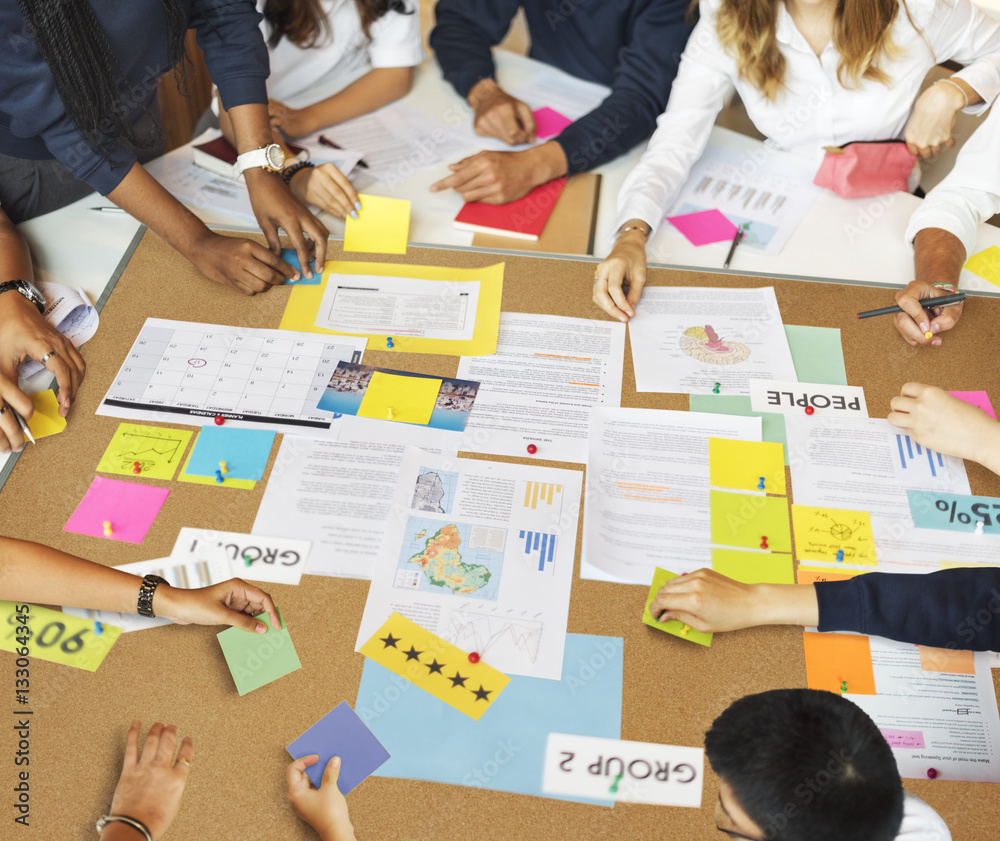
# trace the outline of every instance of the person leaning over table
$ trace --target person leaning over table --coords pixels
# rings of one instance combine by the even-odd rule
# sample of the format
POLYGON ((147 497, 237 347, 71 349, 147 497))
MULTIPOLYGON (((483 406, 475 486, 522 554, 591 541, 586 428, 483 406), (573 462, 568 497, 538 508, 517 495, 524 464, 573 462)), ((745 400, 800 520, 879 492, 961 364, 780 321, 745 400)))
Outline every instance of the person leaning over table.
POLYGON ((17 369, 19 364, 29 358, 35 359, 56 377, 59 388, 59 411, 61 416, 66 416, 84 376, 85 362, 77 350, 43 315, 45 299, 34 285, 31 259, 26 243, 5 213, 0 208, 0 454, 23 449, 24 437, 14 411, 26 419, 34 414, 32 399, 19 389, 17 369))
POLYGON ((587 171, 624 154, 649 136, 666 102, 677 68, 678 57, 692 29, 686 18, 687 0, 623 0, 567 4, 566 0, 440 0, 436 7, 436 25, 429 38, 445 78, 474 109, 474 127, 477 134, 497 138, 510 145, 535 142, 535 124, 529 107, 503 90, 495 80, 495 70, 490 48, 501 41, 519 8, 523 8, 531 38, 530 56, 579 78, 610 87, 612 93, 595 109, 577 120, 550 141, 523 151, 484 151, 449 166, 453 174, 431 186, 432 191, 455 189, 464 200, 500 204, 518 199, 537 186, 560 176, 587 171))
MULTIPOLYGON (((258 0, 257 7, 264 15, 264 32, 269 51, 270 73, 267 83, 271 124, 278 133, 275 139, 296 139, 371 112, 406 95, 412 87, 414 70, 423 57, 418 9, 406 0, 258 0), (298 109, 284 103, 290 99, 297 99, 317 85, 328 86, 336 78, 338 92, 298 109)), ((360 203, 354 187, 333 163, 292 162, 282 176, 295 196, 337 216, 358 218, 360 203)), ((224 111, 218 120, 228 141, 233 142, 233 126, 224 111)))
POLYGON ((20 221, 57 209, 96 189, 156 232, 194 263, 209 278, 251 295, 299 275, 280 258, 279 226, 289 235, 307 275, 313 254, 323 263, 328 232, 271 171, 281 166, 280 150, 272 144, 265 83, 268 72, 267 54, 253 0, 22 0, 0 3, 0 109, 0 200, 13 220, 20 221), (184 40, 188 27, 195 27, 209 68, 230 113, 252 206, 271 250, 249 240, 215 234, 159 185, 138 162, 162 150, 162 131, 155 120, 157 80, 185 58, 184 40))
POLYGON ((730 84, 734 84, 753 123, 774 147, 819 160, 824 148, 849 142, 904 137, 911 152, 926 157, 953 143, 953 125, 960 109, 979 114, 1000 92, 1000 23, 987 17, 967 0, 702 0, 699 21, 684 53, 668 104, 642 157, 619 191, 615 247, 594 273, 593 302, 623 323, 633 316, 646 278, 645 241, 658 226, 703 151, 730 84), (971 65, 917 95, 929 69, 948 59, 971 65))

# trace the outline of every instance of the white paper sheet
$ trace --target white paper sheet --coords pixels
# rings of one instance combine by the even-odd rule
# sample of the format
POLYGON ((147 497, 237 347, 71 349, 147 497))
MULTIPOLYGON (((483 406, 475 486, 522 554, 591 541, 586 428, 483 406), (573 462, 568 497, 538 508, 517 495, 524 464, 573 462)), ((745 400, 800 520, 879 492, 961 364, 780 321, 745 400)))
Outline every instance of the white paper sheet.
MULTIPOLYGON (((759 159, 737 151, 708 146, 700 159, 693 165, 689 177, 678 196, 666 212, 666 217, 713 209, 721 211, 735 226, 749 225, 739 248, 770 256, 778 254, 823 191, 811 183, 816 169, 807 165, 798 166, 788 161, 769 156, 766 148, 760 151, 759 159)), ((720 254, 719 263, 721 267, 730 242, 715 245, 720 254)), ((661 228, 682 236, 667 221, 661 228)))
POLYGON ((797 377, 774 292, 773 286, 751 289, 679 287, 646 287, 633 319, 628 323, 637 391, 697 394, 710 394, 718 382, 721 395, 750 395, 750 379, 796 381, 797 377))
POLYGON ((400 336, 463 341, 471 341, 474 335, 480 288, 480 281, 451 283, 413 278, 332 273, 328 278, 315 322, 318 327, 339 332, 400 336))
POLYGON ((751 409, 755 412, 786 414, 806 414, 806 407, 812 407, 812 418, 830 417, 869 418, 863 388, 843 385, 817 384, 753 379, 750 384, 751 409))
MULTIPOLYGON (((99 315, 86 293, 81 288, 73 289, 57 283, 37 281, 37 285, 46 300, 44 317, 78 349, 96 333, 99 323, 99 315)), ((37 360, 27 359, 18 366, 18 377, 23 380, 42 370, 44 366, 37 360)))
POLYGON ((591 406, 620 406, 625 330, 623 323, 535 314, 501 313, 496 355, 481 357, 461 357, 457 377, 481 382, 460 449, 467 451, 527 458, 527 445, 536 446, 535 459, 585 463, 591 406))
POLYGON ((436 456, 408 447, 400 469, 358 637, 356 651, 395 610, 466 651, 476 652, 490 665, 506 673, 553 679, 561 677, 583 474, 577 471, 436 456))
POLYGON ((309 541, 282 537, 252 535, 182 527, 171 553, 171 560, 184 562, 219 559, 220 563, 228 564, 233 577, 259 582, 298 585, 305 568, 311 545, 309 541))
POLYGON ((904 525, 912 525, 906 489, 920 489, 963 494, 971 493, 964 461, 920 448, 903 432, 882 419, 857 420, 841 418, 821 418, 793 415, 785 416, 788 458, 796 504, 864 511, 900 520, 904 525))
POLYGON ((509 91, 514 97, 523 101, 534 109, 547 106, 574 121, 598 107, 610 93, 610 88, 560 73, 540 72, 509 91))
MULTIPOLYGON (((177 199, 197 207, 215 209, 240 217, 256 224, 256 219, 245 184, 214 173, 193 164, 189 155, 173 154, 163 156, 145 165, 146 170, 169 192, 177 199)), ((194 143, 203 142, 204 134, 194 143)))
POLYGON ((241 428, 269 429, 319 437, 336 437, 338 426, 333 415, 316 410, 318 400, 340 360, 360 362, 367 339, 354 337, 325 337, 318 334, 209 324, 148 318, 131 348, 95 414, 115 417, 202 426, 212 424, 216 415, 223 415, 226 423, 241 428))
MULTIPOLYGON (((583 544, 583 557, 587 563, 626 582, 649 585, 658 566, 678 573, 711 566, 708 438, 714 437, 753 441, 761 441, 761 418, 660 410, 594 408, 591 417, 583 544)), ((596 577, 581 569, 581 577, 596 577)))

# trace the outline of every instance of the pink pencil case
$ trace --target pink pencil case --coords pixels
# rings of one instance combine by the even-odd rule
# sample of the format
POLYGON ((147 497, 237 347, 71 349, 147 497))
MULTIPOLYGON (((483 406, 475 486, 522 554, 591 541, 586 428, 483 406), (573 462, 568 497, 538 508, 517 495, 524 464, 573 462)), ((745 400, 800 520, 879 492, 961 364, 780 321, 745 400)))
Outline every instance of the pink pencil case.
POLYGON ((918 158, 908 150, 904 141, 900 140, 850 142, 839 147, 825 147, 826 154, 813 183, 846 198, 861 198, 908 190, 908 180, 918 158))

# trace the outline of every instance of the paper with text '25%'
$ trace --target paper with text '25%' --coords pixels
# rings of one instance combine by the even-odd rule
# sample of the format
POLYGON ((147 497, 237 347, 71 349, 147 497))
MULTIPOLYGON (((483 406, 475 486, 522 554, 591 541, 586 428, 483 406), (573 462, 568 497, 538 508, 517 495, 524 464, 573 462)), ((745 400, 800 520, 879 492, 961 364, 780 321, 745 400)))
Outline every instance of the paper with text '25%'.
MULTIPOLYGON (((39 659, 92 672, 96 671, 122 632, 120 627, 104 626, 101 634, 97 634, 94 622, 47 608, 29 604, 0 601, 0 615, 3 629, 0 633, 0 649, 12 652, 18 657, 39 659)), ((26 697, 26 704, 31 703, 30 684, 16 694, 26 697)))
POLYGON ((700 808, 701 804, 704 768, 704 748, 684 747, 550 732, 547 742, 542 786, 544 793, 572 795, 617 801, 700 808))

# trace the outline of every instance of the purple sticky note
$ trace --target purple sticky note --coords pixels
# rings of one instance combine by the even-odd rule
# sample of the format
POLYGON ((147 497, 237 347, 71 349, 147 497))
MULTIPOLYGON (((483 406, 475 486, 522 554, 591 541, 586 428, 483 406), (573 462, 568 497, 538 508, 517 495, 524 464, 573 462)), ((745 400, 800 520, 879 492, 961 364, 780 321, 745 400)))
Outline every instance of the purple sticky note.
POLYGON ((337 785, 342 794, 346 795, 391 757, 388 752, 345 700, 286 747, 287 751, 296 759, 314 754, 319 755, 319 761, 306 769, 306 774, 316 787, 320 787, 323 774, 331 758, 338 755, 342 760, 337 785))
POLYGON ((555 136, 562 132, 567 126, 571 125, 573 121, 548 106, 532 111, 536 126, 536 140, 545 140, 555 136))
POLYGON ((142 542, 169 493, 168 489, 131 482, 122 481, 96 476, 65 527, 64 531, 138 544, 142 542), (105 535, 105 523, 110 523, 111 535, 105 535))
POLYGON ((950 395, 979 408, 995 420, 997 416, 986 391, 948 391, 950 395))
POLYGON ((668 221, 694 245, 698 246, 723 241, 732 241, 737 232, 737 226, 730 221, 723 213, 715 209, 708 210, 671 217, 666 217, 668 221))

